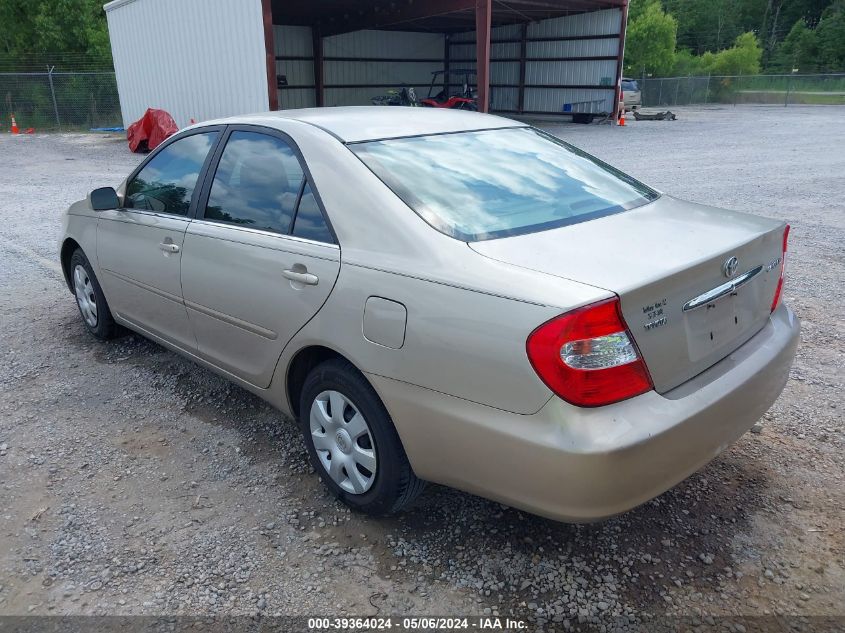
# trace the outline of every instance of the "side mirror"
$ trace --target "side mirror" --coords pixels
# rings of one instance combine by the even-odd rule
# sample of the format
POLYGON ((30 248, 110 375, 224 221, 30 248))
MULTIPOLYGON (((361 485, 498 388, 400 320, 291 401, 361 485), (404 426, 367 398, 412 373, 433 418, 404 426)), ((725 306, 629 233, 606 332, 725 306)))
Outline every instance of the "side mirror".
POLYGON ((93 210, 97 211, 104 210, 108 210, 120 208, 120 201, 114 188, 110 187, 102 187, 92 191, 89 196, 91 206, 93 210))

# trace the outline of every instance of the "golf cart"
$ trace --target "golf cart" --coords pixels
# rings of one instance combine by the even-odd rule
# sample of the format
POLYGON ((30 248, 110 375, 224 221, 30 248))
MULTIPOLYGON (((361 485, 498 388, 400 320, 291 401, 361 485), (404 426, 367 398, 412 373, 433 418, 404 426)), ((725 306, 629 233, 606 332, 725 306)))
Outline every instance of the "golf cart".
POLYGON ((475 70, 463 69, 452 69, 432 71, 432 80, 427 98, 422 99, 420 103, 426 107, 431 107, 477 111, 478 107, 477 100, 477 91, 474 85, 476 74, 475 70), (452 83, 458 84, 458 81, 452 82, 453 78, 459 78, 461 88, 459 93, 450 95, 452 83))

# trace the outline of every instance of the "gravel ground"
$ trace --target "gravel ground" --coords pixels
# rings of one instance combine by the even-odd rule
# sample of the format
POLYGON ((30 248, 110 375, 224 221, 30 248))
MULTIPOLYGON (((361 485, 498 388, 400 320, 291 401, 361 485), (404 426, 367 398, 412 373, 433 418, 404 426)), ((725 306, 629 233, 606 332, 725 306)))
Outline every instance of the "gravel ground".
MULTIPOLYGON (((60 280, 55 241, 62 209, 94 187, 117 183, 139 160, 118 137, 83 135, 0 136, 0 531, 0 614, 367 615, 516 615, 529 621, 531 629, 564 630, 593 623, 612 629, 686 615, 691 628, 740 616, 797 616, 790 622, 812 624, 801 616, 845 616, 845 435, 843 429, 845 250, 845 158, 844 107, 682 109, 676 122, 631 122, 623 129, 606 126, 549 127, 555 133, 672 195, 789 220, 792 225, 786 299, 803 320, 802 342, 786 391, 754 430, 707 467, 658 499, 613 520, 584 526, 558 524, 453 490, 431 486, 414 509, 401 517, 379 520, 354 515, 326 495, 310 468, 295 426, 255 397, 137 335, 101 345, 85 333, 73 299, 60 280)), ((733 621, 737 632, 755 620, 733 621)))

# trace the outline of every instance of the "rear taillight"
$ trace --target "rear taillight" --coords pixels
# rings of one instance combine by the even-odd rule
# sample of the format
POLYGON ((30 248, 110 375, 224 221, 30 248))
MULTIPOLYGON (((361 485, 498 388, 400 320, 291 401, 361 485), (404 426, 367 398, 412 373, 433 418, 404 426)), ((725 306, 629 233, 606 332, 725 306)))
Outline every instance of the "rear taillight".
POLYGON ((585 306, 552 319, 534 330, 527 340, 527 352, 530 362, 541 379, 559 397, 577 406, 596 407, 624 400, 653 389, 648 371, 623 319, 619 299, 614 298, 585 306))
POLYGON ((790 230, 790 225, 786 225, 783 233, 782 250, 782 254, 780 264, 780 277, 777 284, 771 307, 771 312, 775 311, 779 304, 781 299, 784 282, 786 257, 787 255, 787 243, 790 230))

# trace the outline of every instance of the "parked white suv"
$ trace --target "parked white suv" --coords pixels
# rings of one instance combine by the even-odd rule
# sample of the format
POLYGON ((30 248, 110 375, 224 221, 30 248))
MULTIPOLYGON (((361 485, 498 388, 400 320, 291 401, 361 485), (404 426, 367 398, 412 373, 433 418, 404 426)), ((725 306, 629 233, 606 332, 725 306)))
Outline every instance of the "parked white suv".
POLYGON ((621 82, 621 86, 623 103, 625 107, 625 111, 629 111, 637 109, 641 106, 641 90, 636 80, 628 78, 622 78, 621 82))

